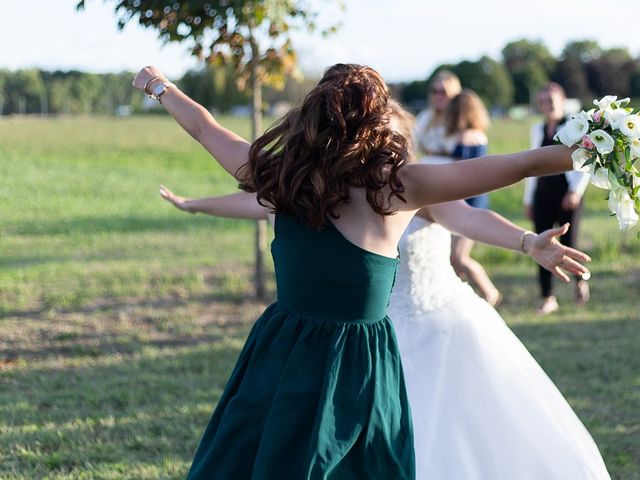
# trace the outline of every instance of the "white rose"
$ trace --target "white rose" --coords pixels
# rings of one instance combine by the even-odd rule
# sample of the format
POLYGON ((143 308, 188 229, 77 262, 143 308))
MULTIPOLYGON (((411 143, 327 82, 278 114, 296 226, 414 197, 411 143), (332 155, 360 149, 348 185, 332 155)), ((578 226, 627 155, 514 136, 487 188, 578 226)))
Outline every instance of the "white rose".
POLYGON ((590 183, 596 187, 599 188, 608 190, 611 189, 611 184, 609 180, 608 170, 604 168, 600 168, 591 173, 590 183))
POLYGON ((593 102, 598 108, 598 110, 605 110, 610 108, 611 104, 617 100, 617 96, 614 96, 608 95, 599 100, 594 100, 593 102))
POLYGON ((594 169, 594 165, 592 164, 585 166, 584 164, 591 156, 590 152, 584 148, 579 148, 572 153, 573 170, 580 171, 586 173, 592 174, 594 169))
POLYGON ((603 130, 595 130, 589 134, 589 137, 596 147, 596 148, 599 153, 604 155, 613 151, 614 145, 614 140, 608 133, 603 130))
POLYGON ((604 114, 605 118, 612 128, 619 129, 621 124, 625 117, 629 117, 629 113, 623 109, 619 108, 614 110, 606 110, 604 114))
POLYGON ((588 120, 583 117, 577 117, 568 121, 558 132, 555 137, 557 139, 563 144, 570 147, 581 141, 583 137, 588 131, 588 120))
POLYGON ((629 115, 619 120, 618 125, 619 130, 626 136, 632 138, 640 138, 640 116, 633 114, 634 115, 629 115))
POLYGON ((620 230, 627 230, 633 227, 639 220, 638 214, 635 210, 634 202, 633 202, 625 188, 616 188, 610 192, 609 199, 609 207, 612 213, 615 213, 618 221, 620 230))

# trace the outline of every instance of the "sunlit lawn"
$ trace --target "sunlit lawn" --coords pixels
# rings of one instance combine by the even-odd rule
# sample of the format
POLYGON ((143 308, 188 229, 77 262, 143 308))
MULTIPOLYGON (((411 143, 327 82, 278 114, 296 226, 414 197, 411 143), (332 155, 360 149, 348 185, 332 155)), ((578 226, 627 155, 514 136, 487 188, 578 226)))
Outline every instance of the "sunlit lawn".
MULTIPOLYGON (((50 479, 183 478, 198 441, 253 320, 264 306, 252 299, 251 272, 253 229, 251 222, 220 220, 182 214, 160 200, 157 192, 160 182, 190 196, 233 192, 235 183, 185 134, 167 117, 118 119, 82 118, 47 120, 0 120, 0 478, 50 479)), ((503 316, 558 385, 592 433, 615 479, 640 479, 640 286, 640 243, 633 234, 621 235, 606 211, 602 191, 589 190, 581 237, 583 246, 593 257, 592 302, 585 308, 573 308, 570 287, 557 288, 562 311, 542 320, 532 313, 538 300, 534 266, 526 257, 485 247, 474 250, 504 293, 503 316)), ((526 148, 528 124, 498 122, 491 133, 493 153, 526 148)), ((493 207, 525 226, 521 213, 520 185, 491 195, 493 207)), ((222 122, 247 133, 246 120, 226 118, 222 122)))

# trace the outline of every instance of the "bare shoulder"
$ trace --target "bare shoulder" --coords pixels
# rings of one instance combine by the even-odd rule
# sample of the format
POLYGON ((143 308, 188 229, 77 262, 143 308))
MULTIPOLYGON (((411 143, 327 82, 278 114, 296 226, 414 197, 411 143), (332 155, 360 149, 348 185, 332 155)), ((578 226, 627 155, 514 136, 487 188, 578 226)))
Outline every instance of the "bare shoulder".
POLYGON ((472 145, 483 145, 488 143, 488 139, 485 133, 481 130, 473 129, 463 131, 460 135, 460 139, 461 143, 471 146, 472 145))

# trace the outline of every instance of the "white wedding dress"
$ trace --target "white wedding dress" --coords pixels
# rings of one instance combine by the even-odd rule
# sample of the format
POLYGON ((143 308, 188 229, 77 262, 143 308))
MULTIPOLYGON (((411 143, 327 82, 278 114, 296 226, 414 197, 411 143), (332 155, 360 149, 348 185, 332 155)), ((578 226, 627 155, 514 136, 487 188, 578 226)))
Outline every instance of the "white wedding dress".
POLYGON ((414 425, 417 480, 575 480, 610 479, 598 449, 590 435, 556 387, 494 309, 458 278, 450 264, 450 233, 442 227, 417 217, 411 223, 400 243, 401 261, 389 307, 389 316, 394 322, 401 354, 414 425))

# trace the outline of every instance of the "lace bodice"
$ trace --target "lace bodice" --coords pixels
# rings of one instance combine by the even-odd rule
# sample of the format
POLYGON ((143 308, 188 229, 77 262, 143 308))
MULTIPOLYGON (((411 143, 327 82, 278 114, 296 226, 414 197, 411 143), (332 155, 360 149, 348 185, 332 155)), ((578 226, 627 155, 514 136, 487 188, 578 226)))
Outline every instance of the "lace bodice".
POLYGON ((401 315, 405 317, 441 307, 451 300, 461 289, 471 289, 468 285, 460 280, 453 269, 450 262, 450 249, 451 237, 449 232, 441 226, 427 221, 419 217, 415 217, 410 223, 399 244, 400 256, 401 260, 399 265, 395 284, 389 307, 389 314, 392 319, 401 315))

